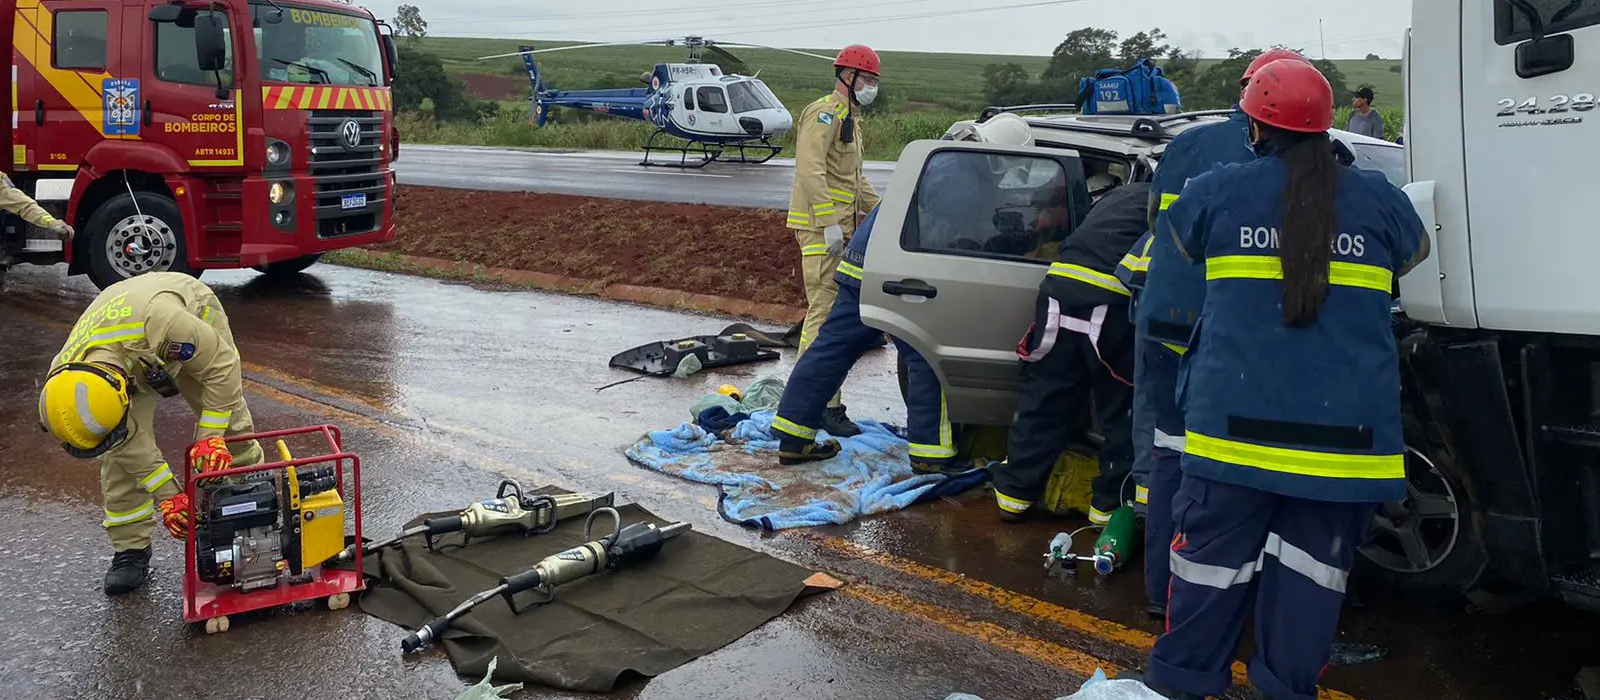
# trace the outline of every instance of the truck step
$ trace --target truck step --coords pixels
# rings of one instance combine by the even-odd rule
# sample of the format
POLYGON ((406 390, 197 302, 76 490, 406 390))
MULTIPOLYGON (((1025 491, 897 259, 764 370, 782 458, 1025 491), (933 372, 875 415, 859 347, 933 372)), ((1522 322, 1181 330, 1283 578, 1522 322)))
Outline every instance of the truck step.
POLYGON ((63 248, 62 243, 59 239, 28 239, 25 246, 20 252, 27 253, 46 253, 61 252, 63 248))
POLYGON ((1552 582, 1556 589, 1569 604, 1600 612, 1600 562, 1587 567, 1557 575, 1552 577, 1552 582))
POLYGON ((1585 422, 1552 424, 1544 426, 1542 432, 1545 439, 1555 442, 1585 447, 1600 448, 1600 421, 1589 420, 1585 422))

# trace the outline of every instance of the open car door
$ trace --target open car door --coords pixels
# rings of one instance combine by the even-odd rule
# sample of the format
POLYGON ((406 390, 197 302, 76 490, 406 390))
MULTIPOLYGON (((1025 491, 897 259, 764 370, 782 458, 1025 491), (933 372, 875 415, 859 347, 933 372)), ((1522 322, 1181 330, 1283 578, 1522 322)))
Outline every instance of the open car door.
POLYGON ((1076 151, 1027 149, 966 142, 924 140, 910 143, 901 155, 875 222, 863 272, 861 312, 864 323, 906 341, 929 361, 943 384, 951 422, 1008 426, 1014 410, 1022 375, 1015 348, 1032 321, 1038 288, 1061 244, 1088 212, 1089 201, 1082 163, 1076 151))

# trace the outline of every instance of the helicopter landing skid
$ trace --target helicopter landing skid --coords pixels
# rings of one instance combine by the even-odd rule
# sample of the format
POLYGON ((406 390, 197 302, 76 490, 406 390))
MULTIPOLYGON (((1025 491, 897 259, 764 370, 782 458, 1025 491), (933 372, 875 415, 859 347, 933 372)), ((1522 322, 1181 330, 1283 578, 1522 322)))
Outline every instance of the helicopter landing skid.
POLYGON ((699 169, 715 161, 745 164, 762 164, 777 156, 783 148, 772 144, 766 139, 739 142, 734 144, 692 140, 683 145, 657 146, 654 140, 666 133, 662 128, 651 134, 644 147, 644 158, 639 164, 643 166, 699 169), (680 156, 677 162, 667 160, 653 161, 650 155, 655 152, 675 153, 680 156))
POLYGON ((773 145, 766 139, 761 139, 753 142, 747 141, 734 144, 724 149, 716 159, 721 162, 747 164, 763 164, 777 156, 782 150, 781 146, 773 145), (737 151, 737 157, 728 157, 737 151), (754 150, 754 155, 750 152, 754 150))

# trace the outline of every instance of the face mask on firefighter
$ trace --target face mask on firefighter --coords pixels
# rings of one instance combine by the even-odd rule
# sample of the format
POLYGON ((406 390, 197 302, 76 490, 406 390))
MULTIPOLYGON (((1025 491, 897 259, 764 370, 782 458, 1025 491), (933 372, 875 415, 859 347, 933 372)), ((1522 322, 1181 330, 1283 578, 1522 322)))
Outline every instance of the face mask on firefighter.
POLYGON ((863 106, 869 105, 874 101, 878 91, 879 77, 859 71, 854 71, 851 87, 856 101, 863 106))

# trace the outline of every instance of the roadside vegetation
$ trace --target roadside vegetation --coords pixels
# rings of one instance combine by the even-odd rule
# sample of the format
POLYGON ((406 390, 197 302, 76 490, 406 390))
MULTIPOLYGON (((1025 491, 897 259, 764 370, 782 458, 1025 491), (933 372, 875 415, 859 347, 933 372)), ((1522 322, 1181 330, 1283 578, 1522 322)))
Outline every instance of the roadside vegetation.
MULTIPOLYGON (((1069 32, 1050 57, 884 52, 884 89, 864 120, 868 159, 893 161, 909 141, 939 137, 953 121, 973 118, 986 105, 1074 102, 1079 78, 1102 68, 1125 67, 1140 57, 1153 57, 1180 90, 1185 110, 1228 108, 1237 96, 1237 77, 1261 49, 1232 49, 1227 56, 1208 57, 1166 43, 1166 36, 1159 28, 1125 37, 1107 29, 1083 28, 1069 32)), ((558 109, 554 121, 541 128, 532 126, 527 101, 531 89, 522 60, 516 57, 479 61, 478 57, 515 52, 523 44, 547 49, 573 42, 427 37, 427 23, 416 6, 402 5, 394 18, 401 41, 400 67, 394 93, 403 142, 549 149, 637 150, 655 129, 644 122, 558 109)), ((579 89, 642 87, 640 76, 656 63, 684 60, 683 49, 675 47, 615 46, 539 55, 539 63, 546 88, 579 89)), ((760 71, 760 77, 794 113, 830 88, 831 70, 824 61, 778 51, 739 49, 734 52, 748 64, 724 69, 760 71)), ((1403 122, 1400 61, 1370 55, 1364 59, 1316 61, 1333 85, 1339 103, 1347 105, 1352 89, 1373 86, 1390 141, 1398 137, 1403 122)), ((1344 106, 1336 117, 1335 126, 1344 126, 1351 108, 1344 106)), ((792 133, 778 140, 792 158, 792 133)), ((806 49, 814 53, 830 55, 833 49, 806 49)))

